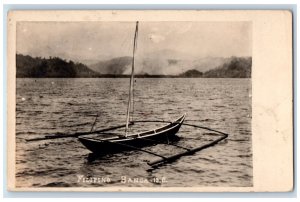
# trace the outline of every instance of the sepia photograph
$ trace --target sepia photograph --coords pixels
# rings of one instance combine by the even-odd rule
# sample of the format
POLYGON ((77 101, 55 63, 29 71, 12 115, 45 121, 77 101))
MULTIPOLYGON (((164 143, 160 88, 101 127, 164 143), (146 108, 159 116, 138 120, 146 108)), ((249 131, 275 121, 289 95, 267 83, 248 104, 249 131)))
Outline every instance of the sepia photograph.
POLYGON ((15 50, 12 57, 15 65, 15 145, 14 188, 142 188, 219 187, 250 188, 254 186, 254 175, 252 115, 253 109, 252 91, 253 87, 253 24, 252 20, 201 20, 197 21, 163 20, 137 20, 85 20, 81 21, 45 20, 18 20, 15 24, 15 50))

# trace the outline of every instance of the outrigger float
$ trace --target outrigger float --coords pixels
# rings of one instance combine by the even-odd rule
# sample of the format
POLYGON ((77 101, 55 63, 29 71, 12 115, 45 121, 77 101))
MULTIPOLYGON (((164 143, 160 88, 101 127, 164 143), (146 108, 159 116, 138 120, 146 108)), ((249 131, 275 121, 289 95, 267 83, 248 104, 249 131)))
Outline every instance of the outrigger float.
POLYGON ((138 22, 136 22, 136 27, 134 37, 132 69, 130 80, 129 96, 127 109, 126 124, 120 125, 99 130, 93 130, 98 116, 97 115, 90 131, 86 132, 79 132, 71 134, 61 134, 49 135, 39 138, 30 139, 26 141, 34 141, 64 138, 76 138, 89 150, 94 154, 99 155, 103 155, 115 153, 118 153, 129 150, 137 150, 159 157, 159 159, 148 163, 151 167, 156 167, 163 164, 171 162, 183 156, 193 154, 198 151, 205 149, 214 145, 228 137, 228 134, 205 127, 184 123, 187 114, 183 115, 171 122, 155 120, 147 120, 133 121, 132 117, 134 105, 133 98, 134 77, 135 53, 137 46, 138 26, 138 22), (174 140, 178 139, 177 133, 180 129, 182 125, 199 128, 214 132, 214 135, 218 135, 218 138, 204 145, 192 148, 184 147, 176 144, 174 140), (142 148, 146 146, 161 144, 182 148, 183 152, 178 153, 167 156, 164 156, 154 152, 142 148), (157 123, 165 123, 164 126, 154 129, 142 132, 129 134, 129 128, 136 123, 143 123, 148 123, 152 122, 157 123), (112 133, 107 133, 115 129, 125 128, 124 134, 112 133), (99 135, 101 138, 88 137, 88 135, 99 135), (105 135, 105 137, 101 137, 101 135, 105 135))

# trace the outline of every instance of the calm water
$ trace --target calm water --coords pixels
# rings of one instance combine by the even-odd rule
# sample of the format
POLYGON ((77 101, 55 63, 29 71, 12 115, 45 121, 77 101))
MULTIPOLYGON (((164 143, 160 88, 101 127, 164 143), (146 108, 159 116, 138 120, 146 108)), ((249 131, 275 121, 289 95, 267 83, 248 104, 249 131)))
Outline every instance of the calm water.
MULTIPOLYGON (((96 114, 100 113, 94 129, 98 129, 125 123, 125 116, 128 94, 129 79, 118 79, 94 78, 92 79, 17 79, 16 134, 17 149, 16 164, 17 170, 16 174, 18 187, 70 187, 126 186, 252 186, 252 171, 251 112, 251 79, 243 79, 137 79, 135 87, 135 119, 143 119, 172 120, 187 112, 186 123, 196 124, 208 127, 228 133, 229 137, 215 146, 199 152, 193 155, 183 157, 171 164, 167 164, 157 169, 152 169, 145 162, 159 158, 141 152, 133 151, 102 157, 90 163, 87 158, 90 152, 75 138, 51 140, 36 142, 25 142, 25 139, 33 138, 57 132, 68 133, 91 130, 96 114), (140 178, 138 183, 131 182, 129 179, 140 178), (93 177, 100 178, 95 182, 88 181, 93 177), (126 183, 122 183, 121 176, 126 176, 126 183), (155 183, 153 179, 161 180, 155 183), (78 176, 85 176, 79 180, 78 176), (147 179, 149 183, 142 183, 147 179)), ((188 147, 198 146, 217 138, 204 131, 183 125, 178 134, 182 138, 177 144, 188 147)), ((163 154, 174 154, 182 149, 164 145, 157 145, 146 149, 163 154)), ((135 126, 145 128, 155 127, 150 124, 146 126, 135 126)))

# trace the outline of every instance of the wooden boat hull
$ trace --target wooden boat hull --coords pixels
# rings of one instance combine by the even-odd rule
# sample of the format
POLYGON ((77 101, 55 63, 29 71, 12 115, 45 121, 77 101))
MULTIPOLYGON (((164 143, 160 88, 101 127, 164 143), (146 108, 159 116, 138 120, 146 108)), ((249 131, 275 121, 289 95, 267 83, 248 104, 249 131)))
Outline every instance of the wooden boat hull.
POLYGON ((135 148, 139 148, 143 147, 157 144, 160 142, 165 142, 174 140, 176 138, 176 134, 179 130, 185 118, 185 114, 175 121, 167 125, 160 128, 154 130, 148 131, 138 134, 131 135, 127 137, 120 137, 101 139, 100 140, 82 137, 78 138, 78 139, 85 147, 91 151, 96 154, 103 154, 103 155, 107 154, 116 153, 128 150, 132 150, 135 148))

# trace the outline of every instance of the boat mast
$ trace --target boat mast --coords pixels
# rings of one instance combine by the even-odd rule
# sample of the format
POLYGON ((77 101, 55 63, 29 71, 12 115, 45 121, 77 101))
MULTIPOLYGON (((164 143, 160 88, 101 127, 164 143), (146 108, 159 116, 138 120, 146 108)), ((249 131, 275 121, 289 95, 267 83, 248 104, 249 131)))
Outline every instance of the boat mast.
POLYGON ((133 104, 131 100, 132 100, 133 94, 134 77, 134 73, 135 57, 135 53, 137 45, 138 27, 138 20, 136 23, 136 27, 134 37, 133 55, 132 62, 132 70, 130 80, 129 96, 127 109, 126 126, 125 133, 125 137, 127 137, 128 129, 130 118, 130 111, 132 106, 130 105, 133 104))

